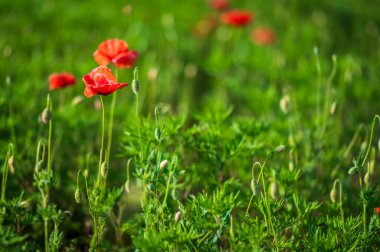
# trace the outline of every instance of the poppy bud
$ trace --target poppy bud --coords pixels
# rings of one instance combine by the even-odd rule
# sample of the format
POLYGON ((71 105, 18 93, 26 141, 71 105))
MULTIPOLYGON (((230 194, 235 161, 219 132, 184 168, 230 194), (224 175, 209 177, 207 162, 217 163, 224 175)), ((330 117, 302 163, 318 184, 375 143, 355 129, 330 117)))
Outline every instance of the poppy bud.
POLYGON ((101 175, 102 177, 106 177, 108 173, 109 167, 109 165, 105 162, 103 162, 101 166, 101 175))
POLYGON ((370 183, 370 171, 368 170, 365 175, 364 177, 364 181, 366 185, 369 185, 370 183))
POLYGON ((51 116, 51 112, 49 108, 45 108, 42 113, 41 117, 41 121, 45 124, 48 124, 50 122, 51 116))
POLYGON ((87 169, 86 168, 83 172, 83 176, 87 178, 89 174, 89 170, 87 169))
POLYGON ((271 199, 276 199, 278 195, 277 196, 278 192, 278 187, 276 181, 275 181, 271 183, 270 186, 270 196, 273 198, 271 199))
POLYGON ((81 195, 79 188, 77 188, 75 192, 75 200, 79 205, 80 201, 81 195))
POLYGON ((154 136, 155 134, 155 138, 159 143, 161 139, 161 132, 159 128, 157 128, 156 127, 155 132, 154 136))
POLYGON ((176 223, 182 219, 182 215, 181 211, 177 211, 179 212, 176 212, 175 217, 175 221, 176 223))
POLYGON ((354 174, 357 170, 357 167, 351 167, 348 172, 349 176, 350 175, 354 174))
POLYGON ((133 92, 137 95, 139 91, 140 83, 139 85, 139 80, 135 79, 133 79, 132 84, 132 88, 133 92))
POLYGON ((163 160, 160 164, 160 169, 162 169, 166 168, 168 164, 168 160, 163 160))
POLYGON ((125 190, 128 194, 130 191, 129 180, 127 180, 125 184, 125 190))
POLYGON ((289 111, 290 103, 290 99, 289 95, 285 95, 281 98, 280 102, 280 106, 281 110, 284 114, 287 114, 289 111))
POLYGON ((331 201, 335 204, 336 203, 337 195, 336 187, 334 186, 332 190, 330 192, 330 197, 331 201))
POLYGON ((331 201, 335 204, 337 199, 337 185, 339 181, 338 179, 336 180, 334 181, 336 182, 334 182, 332 190, 330 192, 330 197, 331 201))
POLYGON ((254 177, 251 181, 250 188, 251 186, 251 190, 253 195, 257 195, 257 187, 254 177))
POLYGON ((290 172, 291 170, 291 173, 294 169, 294 165, 292 161, 289 161, 289 166, 288 167, 290 172))
POLYGON ((18 206, 21 208, 28 208, 29 207, 29 203, 25 200, 23 201, 21 201, 18 206))
POLYGON ((283 145, 279 145, 281 146, 277 146, 275 150, 277 152, 281 152, 285 150, 285 146, 283 145))
POLYGON ((42 167, 44 162, 45 161, 41 160, 36 164, 35 169, 35 173, 38 173, 39 171, 42 167))
POLYGON ((10 171, 11 174, 14 174, 15 173, 14 162, 14 156, 12 155, 8 160, 8 164, 10 171))

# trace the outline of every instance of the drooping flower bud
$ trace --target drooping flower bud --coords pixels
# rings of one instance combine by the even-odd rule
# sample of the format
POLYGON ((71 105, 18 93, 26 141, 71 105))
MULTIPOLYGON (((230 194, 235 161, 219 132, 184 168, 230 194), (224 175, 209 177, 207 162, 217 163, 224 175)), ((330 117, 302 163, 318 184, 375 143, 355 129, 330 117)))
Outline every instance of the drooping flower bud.
POLYGON ((365 175, 364 177, 364 181, 366 185, 369 185, 370 183, 370 171, 368 170, 365 175))
POLYGON ((14 160, 14 156, 12 155, 8 160, 8 164, 10 173, 13 174, 15 173, 14 160))
POLYGON ((102 177, 106 177, 108 173, 109 167, 109 165, 105 162, 103 162, 101 166, 101 175, 102 177))
POLYGON ((283 96, 280 101, 280 105, 281 111, 285 114, 287 114, 289 112, 290 104, 290 99, 289 94, 288 96, 287 94, 283 96))
POLYGON ((161 140, 161 132, 159 128, 155 128, 155 132, 154 136, 155 134, 155 138, 159 143, 161 140))
POLYGON ((38 161, 35 167, 35 173, 39 173, 40 170, 43 166, 44 162, 45 161, 41 160, 39 161, 38 161))
POLYGON ((168 160, 163 160, 162 162, 161 160, 160 167, 161 170, 167 167, 168 165, 168 160))
POLYGON ((140 86, 139 80, 133 79, 132 82, 132 89, 135 94, 138 94, 140 86))
POLYGON ((175 215, 175 221, 176 223, 182 219, 182 215, 181 211, 177 211, 175 215))
POLYGON ((337 200, 337 185, 339 181, 340 180, 336 179, 333 185, 333 187, 331 191, 330 192, 330 197, 331 201, 335 204, 337 200))
POLYGON ((41 118, 42 123, 47 124, 50 122, 52 114, 51 116, 51 112, 49 108, 45 108, 42 113, 41 118))
POLYGON ((272 199, 276 199, 278 195, 278 186, 276 181, 273 181, 270 185, 270 195, 272 199))
POLYGON ((251 185, 250 183, 251 190, 253 195, 257 195, 257 186, 256 182, 254 178, 251 179, 251 185))
POLYGON ((281 152, 285 150, 285 146, 283 145, 279 145, 281 146, 277 146, 275 150, 277 152, 281 152))
POLYGON ((79 205, 81 198, 81 193, 78 187, 75 192, 75 199, 76 203, 78 203, 79 205))

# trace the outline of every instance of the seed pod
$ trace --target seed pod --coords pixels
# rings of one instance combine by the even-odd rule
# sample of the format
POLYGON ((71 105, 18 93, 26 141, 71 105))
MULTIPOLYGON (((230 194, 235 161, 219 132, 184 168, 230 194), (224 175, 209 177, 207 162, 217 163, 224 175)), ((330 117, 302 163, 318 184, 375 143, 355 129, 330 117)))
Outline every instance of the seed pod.
POLYGON ((159 128, 156 128, 155 131, 155 139, 160 142, 161 140, 161 132, 159 128))
POLYGON ((182 215, 181 211, 177 211, 175 215, 175 221, 176 223, 182 219, 182 215))
POLYGON ((8 163, 9 169, 11 174, 14 174, 15 173, 14 162, 14 157, 13 155, 8 159, 8 163))
POLYGON ((285 146, 283 145, 279 145, 281 146, 277 146, 275 150, 277 152, 281 152, 285 150, 285 146))
POLYGON ((106 177, 108 173, 109 167, 109 165, 105 162, 103 162, 101 166, 101 175, 102 177, 106 177))
POLYGON ((52 114, 51 116, 51 112, 49 108, 45 108, 42 113, 41 118, 42 123, 47 124, 50 122, 52 114))
POLYGON ((135 94, 138 94, 140 86, 139 80, 133 79, 132 82, 132 89, 135 94))
POLYGON ((161 160, 160 167, 161 170, 167 167, 168 165, 168 160, 163 160, 162 162, 161 160))
POLYGON ((276 181, 273 181, 270 185, 270 196, 273 198, 271 199, 276 199, 278 195, 278 187, 276 181))
POLYGON ((76 203, 78 203, 79 205, 81 198, 81 194, 79 188, 77 188, 75 192, 75 199, 76 203))

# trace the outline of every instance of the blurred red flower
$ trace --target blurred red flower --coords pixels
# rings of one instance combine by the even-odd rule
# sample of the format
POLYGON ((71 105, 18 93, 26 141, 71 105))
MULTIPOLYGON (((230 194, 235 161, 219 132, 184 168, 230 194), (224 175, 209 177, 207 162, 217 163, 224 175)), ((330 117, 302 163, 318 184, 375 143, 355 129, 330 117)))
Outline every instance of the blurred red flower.
POLYGON ((227 9, 230 5, 229 0, 211 0, 210 2, 210 6, 216 10, 220 11, 223 10, 227 9))
POLYGON ((49 89, 52 90, 58 89, 60 88, 64 88, 68 86, 73 85, 76 83, 76 79, 75 78, 72 74, 65 72, 61 73, 55 73, 51 74, 48 78, 50 84, 49 89))
POLYGON ((104 66, 99 66, 83 77, 83 80, 86 86, 84 91, 84 95, 89 98, 96 94, 105 96, 111 94, 117 90, 128 85, 125 83, 118 83, 116 78, 108 67, 104 66))
POLYGON ((251 11, 241 10, 230 10, 232 11, 228 11, 221 14, 220 18, 223 23, 233 26, 240 27, 248 25, 253 19, 254 17, 253 13, 249 12, 251 11))
POLYGON ((117 68, 125 68, 123 67, 130 68, 134 64, 138 57, 138 52, 129 50, 128 45, 125 41, 118 39, 110 39, 103 42, 99 45, 97 50, 92 54, 96 62, 100 65, 106 66, 112 62, 117 68))
POLYGON ((262 27, 260 28, 256 28, 256 29, 252 31, 251 36, 252 41, 257 44, 262 45, 267 45, 272 44, 276 41, 276 37, 275 33, 271 30, 267 28, 262 27))
POLYGON ((380 214, 380 207, 376 207, 375 210, 376 213, 380 214))

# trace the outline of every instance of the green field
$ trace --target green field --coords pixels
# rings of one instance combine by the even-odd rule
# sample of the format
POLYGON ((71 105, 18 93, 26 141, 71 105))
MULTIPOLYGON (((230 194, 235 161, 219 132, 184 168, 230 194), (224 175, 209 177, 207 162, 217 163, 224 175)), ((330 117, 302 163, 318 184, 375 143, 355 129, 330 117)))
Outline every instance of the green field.
POLYGON ((230 0, 230 6, 222 10, 213 9, 208 0, 169 1, 85 0, 0 0, 0 161, 1 169, 0 228, 0 251, 315 251, 378 251, 380 247, 379 141, 380 109, 380 1, 376 0, 287 0, 273 1, 230 0), (118 68, 113 64, 107 65, 120 82, 129 85, 109 95, 97 94, 90 98, 84 96, 85 83, 82 78, 98 66, 92 55, 103 41, 116 38, 126 41, 130 50, 138 51, 138 58, 131 68, 118 68), (49 75, 63 72, 73 73, 77 84, 49 91, 49 75), (252 18, 245 26, 227 25, 224 16, 231 10, 245 10, 252 18), (259 44, 253 34, 264 27, 272 32, 274 40, 259 44))

